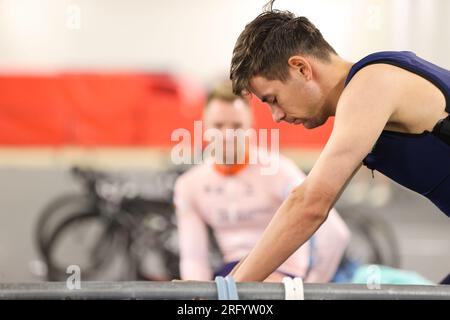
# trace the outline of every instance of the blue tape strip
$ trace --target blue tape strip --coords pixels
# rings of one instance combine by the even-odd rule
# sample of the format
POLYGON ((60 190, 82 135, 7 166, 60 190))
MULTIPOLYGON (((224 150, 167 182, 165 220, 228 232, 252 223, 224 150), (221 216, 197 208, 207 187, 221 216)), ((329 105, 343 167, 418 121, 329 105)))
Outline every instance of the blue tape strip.
POLYGON ((225 279, 227 285, 228 293, 228 300, 239 300, 239 299, 236 282, 232 276, 226 276, 225 279))
POLYGON ((217 276, 215 279, 216 284, 217 288, 218 296, 218 300, 228 300, 228 291, 226 282, 224 278, 220 276, 217 276))

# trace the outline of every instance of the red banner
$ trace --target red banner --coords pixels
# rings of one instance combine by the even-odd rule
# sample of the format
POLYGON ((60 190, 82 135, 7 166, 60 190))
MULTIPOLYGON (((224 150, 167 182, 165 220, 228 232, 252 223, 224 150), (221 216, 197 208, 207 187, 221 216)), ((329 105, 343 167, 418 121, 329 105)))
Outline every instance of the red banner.
MULTIPOLYGON (((179 128, 193 129, 193 121, 200 119, 204 101, 204 90, 185 79, 178 79, 166 74, 110 74, 73 74, 47 75, 46 76, 24 75, 0 75, 0 146, 68 146, 150 146, 167 147, 172 145, 170 137, 173 130, 179 128)), ((302 127, 285 124, 277 124, 273 122, 267 106, 255 101, 254 108, 256 128, 280 128, 280 147, 322 147, 328 138, 332 127, 330 122, 320 128, 313 130, 307 130, 302 127)))

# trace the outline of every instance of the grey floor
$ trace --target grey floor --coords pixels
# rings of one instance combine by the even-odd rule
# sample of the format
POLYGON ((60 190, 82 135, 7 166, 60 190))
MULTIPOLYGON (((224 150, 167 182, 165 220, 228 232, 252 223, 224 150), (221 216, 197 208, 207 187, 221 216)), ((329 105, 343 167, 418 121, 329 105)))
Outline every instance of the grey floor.
MULTIPOLYGON (((36 274, 36 262, 39 258, 33 240, 33 231, 39 212, 49 200, 65 192, 78 191, 78 186, 65 169, 11 169, 1 168, 0 173, 0 282, 21 282, 34 281, 42 279, 36 274)), ((436 209, 426 200, 398 186, 394 186, 394 199, 385 208, 376 211, 387 220, 394 229, 400 245, 402 268, 414 270, 433 281, 438 281, 450 272, 450 219, 436 209)))

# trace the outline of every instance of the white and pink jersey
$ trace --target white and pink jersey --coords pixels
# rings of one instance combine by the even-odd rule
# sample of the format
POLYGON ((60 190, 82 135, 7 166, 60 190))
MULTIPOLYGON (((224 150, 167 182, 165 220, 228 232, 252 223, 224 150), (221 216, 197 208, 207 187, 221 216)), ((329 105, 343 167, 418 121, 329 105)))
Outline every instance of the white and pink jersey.
MULTIPOLYGON (((289 159, 279 156, 279 169, 275 175, 261 175, 261 164, 246 164, 235 174, 225 174, 219 171, 212 161, 208 161, 191 169, 178 179, 175 188, 175 202, 179 229, 181 278, 187 280, 211 280, 213 275, 208 256, 208 237, 206 224, 212 227, 225 262, 239 261, 248 254, 255 245, 273 216, 291 190, 302 182, 305 176, 289 159)), ((327 282, 331 280, 341 260, 350 238, 349 230, 334 208, 326 220, 315 234, 313 250, 314 262, 309 270, 311 243, 306 243, 293 254, 277 271, 301 277, 308 282, 327 282)))

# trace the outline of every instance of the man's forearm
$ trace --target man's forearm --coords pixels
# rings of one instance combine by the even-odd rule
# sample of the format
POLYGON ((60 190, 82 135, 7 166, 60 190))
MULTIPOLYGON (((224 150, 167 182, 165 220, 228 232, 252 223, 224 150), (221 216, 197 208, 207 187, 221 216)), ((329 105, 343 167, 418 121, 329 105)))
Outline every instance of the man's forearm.
POLYGON ((317 206, 314 208, 301 199, 295 192, 303 192, 299 189, 290 195, 279 209, 266 229, 255 247, 250 253, 231 273, 237 281, 262 281, 273 272, 293 254, 302 244, 306 242, 319 227, 326 218, 328 210, 319 210, 317 206))

